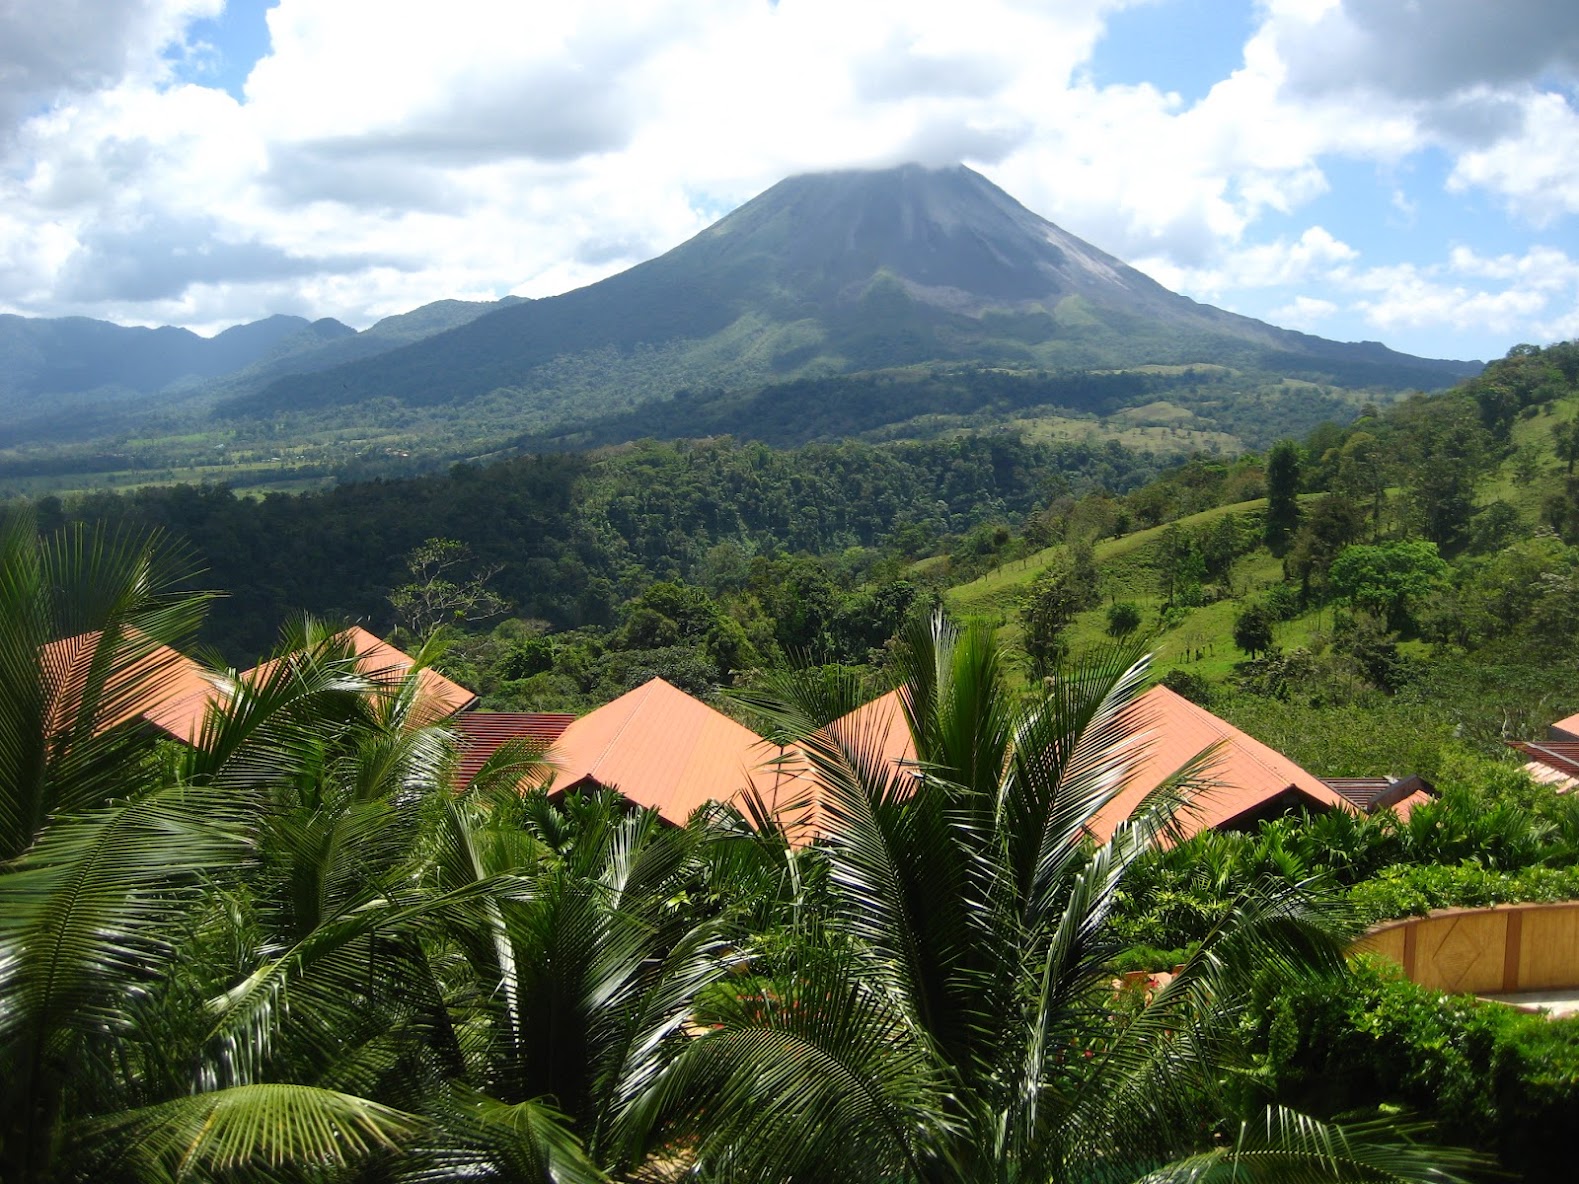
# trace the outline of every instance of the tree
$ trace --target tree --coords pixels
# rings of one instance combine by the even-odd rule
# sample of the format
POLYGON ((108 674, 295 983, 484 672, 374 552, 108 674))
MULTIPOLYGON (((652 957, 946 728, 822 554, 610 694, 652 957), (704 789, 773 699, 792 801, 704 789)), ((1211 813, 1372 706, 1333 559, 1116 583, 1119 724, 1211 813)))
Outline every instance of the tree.
POLYGON ((1273 616, 1264 604, 1255 602, 1248 605, 1236 616, 1233 627, 1233 638, 1235 645, 1252 659, 1271 650, 1273 645, 1273 616))
POLYGON ((1297 498, 1300 480, 1300 455, 1298 447, 1293 441, 1283 440, 1274 445, 1268 456, 1267 473, 1268 504, 1264 537, 1265 544, 1275 557, 1282 557, 1299 523, 1300 512, 1297 498))
POLYGON ((1318 901, 1299 891, 1250 885, 1223 912, 1181 974, 1144 1007, 1116 1003, 1109 965, 1125 946, 1110 918, 1139 860, 1157 847, 1200 765, 1186 766, 1174 791, 1159 793, 1095 848, 1088 843, 1092 821, 1117 791, 1143 740, 1132 706, 1146 680, 1146 664, 1121 651, 1079 666, 1020 708, 1006 680, 1002 656, 984 628, 958 632, 940 623, 908 634, 898 691, 917 764, 894 766, 871 729, 824 722, 836 711, 826 681, 786 679, 753 700, 785 732, 799 737, 825 821, 826 908, 805 899, 797 928, 821 940, 800 943, 794 966, 751 994, 722 995, 706 1016, 716 1026, 691 1042, 667 1074, 666 1093, 706 1097, 689 1130, 701 1174, 728 1172, 729 1179, 930 1182, 1260 1179, 1441 1179, 1454 1157, 1389 1146, 1275 1109, 1241 1122, 1222 1083, 1236 1060, 1237 1013, 1251 1006, 1246 988, 1253 975, 1343 963, 1318 901))
POLYGON ((504 568, 502 564, 479 566, 469 546, 453 539, 431 538, 407 554, 406 566, 413 580, 393 590, 388 597, 400 624, 420 639, 425 639, 441 626, 466 624, 491 619, 508 609, 508 602, 487 587, 488 582, 504 568))
POLYGON ((1077 543, 1064 560, 1051 566, 1036 580, 1021 607, 1020 614, 1023 631, 1022 644, 1031 663, 1033 676, 1046 677, 1068 653, 1067 628, 1077 613, 1091 606, 1095 598, 1097 577, 1089 543, 1077 543))
POLYGON ((1402 476, 1417 527, 1424 538, 1450 553, 1462 544, 1475 511, 1477 485, 1488 464, 1491 443, 1468 401, 1449 399, 1428 408, 1405 405, 1412 415, 1405 417, 1402 449, 1405 459, 1402 476))
POLYGON ((1334 479, 1334 489, 1360 503, 1370 502, 1373 539, 1380 536, 1381 512, 1393 466, 1387 451, 1373 433, 1356 430, 1339 450, 1337 470, 1334 479))
POLYGON ((1390 630, 1401 633, 1414 629, 1414 610, 1445 582, 1449 570, 1434 544, 1420 539, 1387 544, 1351 546, 1340 553, 1331 565, 1328 578, 1333 594, 1340 602, 1350 604, 1382 619, 1390 630))
POLYGON ((1312 590, 1323 585, 1332 562, 1343 549, 1361 537, 1364 525, 1364 512, 1357 504, 1341 494, 1326 494, 1318 500, 1296 533, 1285 559, 1285 571, 1300 581, 1302 595, 1308 599, 1312 590))
POLYGON ((1207 572, 1206 562, 1193 534, 1172 523, 1165 529, 1158 545, 1157 568, 1161 592, 1166 605, 1199 603, 1202 580, 1207 572))
MULTIPOLYGON (((206 597, 178 590, 188 570, 178 554, 160 539, 77 528, 50 539, 35 538, 30 520, 13 514, 0 520, 0 1178, 24 1183, 81 1179, 172 1179, 178 1172, 212 1176, 232 1168, 271 1171, 294 1165, 320 1171, 393 1147, 414 1133, 413 1116, 336 1081, 329 1064, 353 1042, 327 1049, 320 1029, 302 1043, 301 1030, 312 1028, 314 991, 292 994, 292 1030, 283 1022, 278 993, 259 961, 298 965, 311 959, 321 970, 384 919, 395 920, 379 883, 398 892, 402 877, 387 879, 380 821, 365 809, 327 846, 307 841, 280 808, 284 796, 319 777, 350 772, 354 750, 377 764, 355 763, 364 774, 382 771, 390 805, 394 788, 410 797, 431 744, 412 743, 404 759, 367 735, 396 709, 373 706, 378 691, 356 673, 356 656, 334 641, 217 696, 193 745, 172 753, 137 719, 138 706, 158 700, 172 667, 163 646, 187 636, 200 620, 206 597), (337 851, 341 873, 310 878, 284 869, 293 856, 337 851), (361 895, 347 911, 310 919, 299 906, 338 895, 342 885, 361 895)), ((363 1030, 386 1019, 335 978, 332 991, 363 1030)), ((352 777, 352 784, 376 798, 377 776, 352 777)), ((415 679, 395 697, 409 709, 417 700, 415 679)))
POLYGON ((1140 627, 1142 617, 1140 609, 1133 601, 1119 601, 1110 605, 1107 614, 1107 633, 1115 639, 1122 639, 1127 637, 1140 627))
POLYGON ((637 1104, 642 1091, 674 1056, 702 992, 726 976, 730 914, 763 898, 761 844, 699 818, 692 828, 671 829, 652 811, 631 811, 616 794, 572 795, 556 807, 540 792, 526 796, 472 795, 451 804, 436 838, 433 887, 443 893, 474 893, 479 886, 506 885, 481 907, 453 911, 445 917, 444 942, 429 946, 423 971, 446 1018, 429 1036, 427 1055, 451 1070, 450 1084, 431 1099, 435 1124, 417 1155, 418 1166, 448 1178, 603 1181, 605 1172, 631 1173, 664 1148, 649 1136, 661 1111, 637 1104), (710 890, 731 899, 725 907, 706 910, 679 907, 689 893, 710 890), (717 849, 733 845, 733 853, 713 865, 717 849))
POLYGON ((1572 477, 1574 471, 1575 462, 1579 460, 1579 417, 1557 423, 1552 426, 1555 452, 1558 458, 1566 463, 1565 475, 1572 477))

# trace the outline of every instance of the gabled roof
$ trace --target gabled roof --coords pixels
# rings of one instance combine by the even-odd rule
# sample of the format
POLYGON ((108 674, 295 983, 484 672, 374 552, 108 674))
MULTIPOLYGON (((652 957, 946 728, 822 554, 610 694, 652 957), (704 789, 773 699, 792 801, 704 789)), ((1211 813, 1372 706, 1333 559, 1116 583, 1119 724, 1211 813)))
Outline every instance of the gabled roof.
MULTIPOLYGON (((1278 752, 1160 684, 1142 695, 1131 708, 1133 722, 1145 734, 1125 786, 1092 821, 1091 832, 1099 842, 1108 839, 1119 822, 1128 817, 1147 795, 1203 751, 1217 744, 1217 753, 1204 775, 1210 787, 1198 793, 1179 821, 1186 834, 1248 821, 1260 812, 1298 801, 1321 808, 1353 808, 1343 796, 1278 752)), ((846 743, 858 735, 887 761, 902 765, 915 764, 916 756, 897 690, 872 701, 829 726, 846 743)))
MULTIPOLYGON (((1528 758, 1524 768, 1535 781, 1553 786, 1558 793, 1567 793, 1579 784, 1579 740, 1552 739, 1543 741, 1510 741, 1510 746, 1528 758)), ((1553 733, 1558 729, 1554 724, 1553 733)))
POLYGON ((785 775, 771 765, 779 751, 752 731, 658 677, 569 724, 554 746, 561 771, 554 784, 555 792, 590 786, 612 789, 638 805, 654 808, 668 821, 682 825, 696 808, 710 801, 738 802, 744 789, 753 787, 773 802, 785 775))
POLYGON ((1281 800, 1328 808, 1353 808, 1346 799, 1290 759, 1159 683, 1140 697, 1130 708, 1146 735, 1145 746, 1132 768, 1128 784, 1094 821, 1092 830, 1099 841, 1106 841, 1119 821, 1129 816, 1145 796, 1203 751, 1217 744, 1216 753, 1202 775, 1209 786, 1197 794, 1180 820, 1186 834, 1248 822, 1261 811, 1278 806, 1281 800))
POLYGON ((1369 814, 1384 809, 1391 809, 1401 818, 1407 818, 1415 805, 1432 799, 1433 787, 1418 775, 1402 779, 1384 776, 1364 778, 1321 778, 1323 783, 1341 795, 1359 810, 1369 814))
POLYGON ((1557 741, 1579 741, 1579 713, 1560 720, 1549 726, 1548 733, 1549 739, 1557 741))
POLYGON ((561 713, 467 711, 457 715, 450 721, 459 742, 460 756, 456 771, 456 784, 464 786, 474 778, 490 757, 509 741, 520 739, 528 740, 545 749, 554 744, 576 718, 573 714, 561 713))
MULTIPOLYGON (((129 653, 138 648, 147 648, 120 676, 110 679, 100 701, 96 733, 139 718, 183 742, 193 743, 199 734, 209 703, 223 701, 229 690, 224 679, 169 646, 132 636, 124 641, 129 653)), ((94 631, 50 642, 41 649, 40 662, 51 698, 50 715, 52 728, 64 726, 79 704, 102 633, 94 631)))
POLYGON ((861 745, 869 748, 886 762, 901 766, 915 766, 916 755, 905 714, 900 690, 895 689, 857 708, 829 725, 829 731, 845 746, 861 745))
MULTIPOLYGON (((352 625, 339 636, 347 641, 357 656, 356 669, 364 676, 381 685, 392 687, 401 683, 415 663, 412 657, 359 626, 352 625)), ((432 723, 461 711, 475 703, 478 696, 429 667, 424 667, 418 675, 421 723, 432 723)), ((267 674, 279 659, 271 659, 245 673, 242 678, 251 678, 267 674)))

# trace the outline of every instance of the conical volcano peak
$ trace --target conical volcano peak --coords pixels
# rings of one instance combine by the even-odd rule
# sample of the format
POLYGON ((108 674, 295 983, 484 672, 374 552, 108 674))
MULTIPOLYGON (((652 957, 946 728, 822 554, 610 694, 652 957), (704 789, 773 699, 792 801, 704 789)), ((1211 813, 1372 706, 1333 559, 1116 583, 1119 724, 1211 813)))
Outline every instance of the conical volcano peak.
POLYGON ((1040 217, 970 167, 909 164, 883 169, 850 169, 789 177, 662 256, 575 291, 493 311, 458 327, 355 365, 278 381, 247 402, 246 415, 386 396, 430 405, 507 392, 520 399, 522 423, 535 427, 587 416, 597 406, 661 400, 678 389, 736 390, 809 376, 869 372, 934 363, 974 362, 1008 369, 1111 370, 1146 365, 1222 364, 1296 373, 1361 375, 1356 381, 1430 386, 1465 372, 1465 368, 1325 341, 1195 303, 1040 217))
POLYGON ((717 263, 744 258, 769 259, 781 278, 795 288, 810 283, 819 299, 849 292, 883 271, 907 283, 916 297, 958 310, 1055 301, 1069 295, 1084 295, 1101 302, 1151 300, 1165 293, 1144 276, 1030 211, 982 175, 963 165, 935 167, 912 163, 884 169, 854 169, 799 175, 784 180, 734 212, 694 241, 710 243, 717 263))

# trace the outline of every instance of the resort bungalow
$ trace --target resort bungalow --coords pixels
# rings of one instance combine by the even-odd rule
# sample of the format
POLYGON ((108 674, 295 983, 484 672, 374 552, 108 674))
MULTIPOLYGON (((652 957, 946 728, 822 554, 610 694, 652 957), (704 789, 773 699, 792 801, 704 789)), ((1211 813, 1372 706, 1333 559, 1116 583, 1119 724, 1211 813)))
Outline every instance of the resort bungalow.
MULTIPOLYGON (((1103 842, 1147 797, 1196 756, 1211 748, 1214 754, 1200 778, 1205 784, 1178 820, 1186 836, 1207 829, 1248 831, 1264 820, 1295 810, 1345 809, 1363 812, 1389 807, 1403 815, 1429 796, 1429 787, 1417 778, 1400 781, 1390 778, 1323 781, 1274 750, 1200 706, 1159 684, 1142 695, 1132 708, 1134 722, 1144 735, 1124 786, 1094 818, 1090 830, 1093 838, 1103 842)), ((831 725, 849 737, 860 736, 886 759, 899 765, 915 765, 916 759, 897 690, 870 703, 831 725)))

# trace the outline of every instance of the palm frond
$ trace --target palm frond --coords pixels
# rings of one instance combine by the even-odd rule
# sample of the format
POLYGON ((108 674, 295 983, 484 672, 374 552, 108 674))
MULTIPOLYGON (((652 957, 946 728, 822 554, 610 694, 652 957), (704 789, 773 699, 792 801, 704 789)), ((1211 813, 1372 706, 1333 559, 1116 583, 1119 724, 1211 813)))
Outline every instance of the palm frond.
POLYGON ((672 1132, 695 1146, 698 1163, 726 1178, 857 1180, 920 1177, 919 1165, 950 1123, 946 1086, 924 1037, 893 1002, 871 987, 860 962, 834 955, 816 959, 794 978, 734 997, 717 997, 703 1017, 717 1027, 695 1038, 642 1101, 654 1114, 676 1114, 672 1132))
POLYGON ((470 1178, 498 1179, 545 1184, 604 1184, 608 1178, 592 1161, 573 1132, 568 1118, 542 1098, 507 1104, 478 1091, 455 1088, 437 1111, 433 1132, 415 1152, 414 1165, 400 1174, 405 1180, 435 1184, 470 1178))
POLYGON ((1325 1123, 1286 1109, 1273 1107, 1256 1120, 1242 1123, 1235 1144, 1192 1156, 1145 1175, 1137 1184, 1251 1184, 1262 1181, 1280 1184, 1325 1184, 1350 1181, 1366 1184, 1462 1184, 1472 1174, 1489 1166, 1483 1157, 1464 1150, 1416 1143, 1411 1136, 1421 1133, 1420 1128, 1384 1121, 1347 1125, 1325 1123))
POLYGON ((235 824, 230 805, 213 794, 172 787, 80 818, 56 821, 30 850, 0 877, 0 993, 7 1003, 0 1011, 0 1047, 18 1039, 47 1040, 59 1027, 122 1027, 132 986, 158 972, 171 953, 166 937, 175 931, 201 876, 225 872, 251 851, 247 834, 235 824))
POLYGON ((207 1092, 83 1123, 79 1134, 114 1145, 117 1154, 142 1165, 152 1178, 174 1179, 239 1169, 275 1169, 290 1166, 308 1170, 347 1166, 375 1152, 398 1150, 423 1127, 420 1118, 353 1095, 297 1084, 254 1084, 207 1092))
POLYGON ((155 736, 132 721, 170 700, 170 672, 180 658, 169 646, 183 642, 200 624, 209 595, 173 590, 194 573, 189 558, 158 534, 75 526, 49 539, 38 539, 29 513, 7 509, 0 517, 0 863, 21 854, 53 814, 89 811, 130 792, 126 774, 150 753, 155 736))

